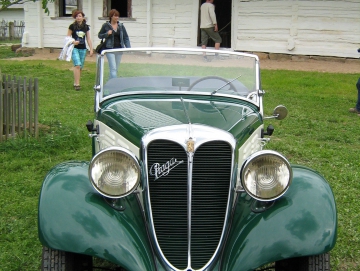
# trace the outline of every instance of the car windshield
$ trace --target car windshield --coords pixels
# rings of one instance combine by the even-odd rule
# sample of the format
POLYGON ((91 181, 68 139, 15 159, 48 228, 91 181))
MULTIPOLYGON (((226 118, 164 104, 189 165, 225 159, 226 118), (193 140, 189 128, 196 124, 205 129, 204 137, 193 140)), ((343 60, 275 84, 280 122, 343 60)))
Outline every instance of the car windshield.
POLYGON ((230 95, 245 98, 259 89, 258 62, 257 57, 253 55, 223 50, 180 49, 168 48, 161 49, 146 48, 142 49, 117 49, 104 51, 98 61, 98 73, 99 73, 97 85, 102 95, 102 99, 115 95, 125 95, 143 92, 172 93, 185 92, 188 94, 193 93, 199 93, 209 95, 230 95), (119 63, 117 73, 116 70, 116 63, 119 63))

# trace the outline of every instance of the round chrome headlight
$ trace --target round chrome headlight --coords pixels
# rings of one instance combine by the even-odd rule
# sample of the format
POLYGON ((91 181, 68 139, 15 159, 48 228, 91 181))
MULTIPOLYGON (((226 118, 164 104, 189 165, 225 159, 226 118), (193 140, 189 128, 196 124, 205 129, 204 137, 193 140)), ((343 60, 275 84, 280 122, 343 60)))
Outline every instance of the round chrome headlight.
POLYGON ((127 149, 115 147, 111 147, 101 151, 94 156, 89 167, 89 176, 92 184, 97 191, 106 197, 115 198, 121 198, 133 192, 138 186, 140 178, 140 166, 135 156, 129 151, 127 149))
POLYGON ((249 195, 254 198, 261 201, 267 201, 274 200, 284 194, 290 186, 292 179, 292 169, 287 159, 277 152, 266 150, 262 150, 251 155, 244 163, 241 172, 241 178, 242 186, 249 195))

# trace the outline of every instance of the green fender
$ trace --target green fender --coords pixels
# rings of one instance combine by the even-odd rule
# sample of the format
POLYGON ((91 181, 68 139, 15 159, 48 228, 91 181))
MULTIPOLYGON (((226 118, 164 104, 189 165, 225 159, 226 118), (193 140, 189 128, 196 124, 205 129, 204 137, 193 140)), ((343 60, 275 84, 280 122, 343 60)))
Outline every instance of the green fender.
POLYGON ((117 211, 110 207, 100 195, 93 189, 88 178, 88 162, 67 162, 54 167, 45 178, 41 190, 39 202, 38 223, 39 239, 43 245, 54 249, 90 255, 102 258, 118 264, 128 270, 155 270, 153 256, 144 225, 141 210, 134 194, 127 197, 121 202, 126 211, 117 211))
POLYGON ((335 246, 337 231, 337 215, 335 201, 331 188, 323 177, 311 169, 299 166, 293 166, 293 181, 289 189, 284 196, 276 201, 273 206, 262 212, 255 213, 250 210, 255 201, 245 194, 240 195, 236 206, 231 228, 225 245, 221 262, 221 270, 234 271, 245 271, 252 270, 267 263, 287 258, 321 254, 329 251, 335 246))

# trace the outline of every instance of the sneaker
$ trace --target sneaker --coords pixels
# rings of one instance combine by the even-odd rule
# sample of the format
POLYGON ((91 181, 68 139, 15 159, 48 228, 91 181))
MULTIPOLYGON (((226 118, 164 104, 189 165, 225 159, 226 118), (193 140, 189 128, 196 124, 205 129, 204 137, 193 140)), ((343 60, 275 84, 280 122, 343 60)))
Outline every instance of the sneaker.
POLYGON ((207 56, 204 56, 204 62, 211 62, 211 59, 207 58, 207 56))
POLYGON ((359 112, 356 108, 350 108, 349 111, 351 113, 355 113, 360 114, 360 110, 359 112))
POLYGON ((225 58, 224 57, 217 54, 216 53, 214 59, 219 60, 224 60, 225 58))

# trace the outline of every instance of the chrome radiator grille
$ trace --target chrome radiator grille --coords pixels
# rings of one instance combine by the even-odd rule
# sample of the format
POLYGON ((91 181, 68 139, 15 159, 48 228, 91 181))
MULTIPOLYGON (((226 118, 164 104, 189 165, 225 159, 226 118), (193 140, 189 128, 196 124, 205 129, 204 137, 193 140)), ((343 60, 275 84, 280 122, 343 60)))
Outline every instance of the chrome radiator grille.
POLYGON ((149 191, 155 235, 162 253, 170 264, 177 269, 184 269, 188 267, 199 269, 206 265, 214 254, 219 243, 223 229, 229 192, 232 158, 231 146, 227 142, 219 141, 212 141, 202 144, 194 154, 192 175, 188 170, 188 159, 186 151, 178 143, 166 140, 155 140, 148 145, 147 151, 148 173, 153 164, 157 163, 162 165, 175 158, 179 161, 185 161, 154 181, 154 177, 149 175, 149 191), (188 180, 188 176, 192 176, 192 180, 188 180), (191 201, 191 210, 188 206, 191 201))

